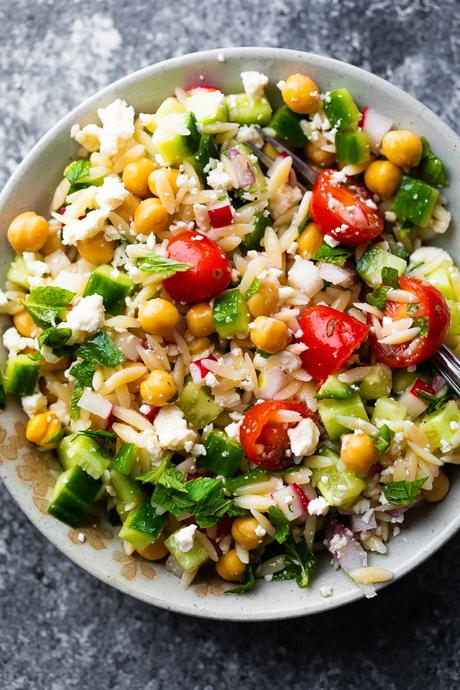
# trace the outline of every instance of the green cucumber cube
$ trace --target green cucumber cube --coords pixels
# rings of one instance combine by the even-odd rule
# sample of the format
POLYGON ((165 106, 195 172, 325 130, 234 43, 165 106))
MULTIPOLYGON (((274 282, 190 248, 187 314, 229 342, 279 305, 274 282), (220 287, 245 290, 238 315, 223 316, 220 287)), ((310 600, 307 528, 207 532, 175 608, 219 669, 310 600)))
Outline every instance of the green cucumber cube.
POLYGON ((333 506, 344 508, 353 504, 358 497, 366 487, 365 482, 348 469, 338 470, 336 464, 334 463, 329 466, 312 470, 312 480, 316 487, 328 503, 333 506))
POLYGON ((78 465, 74 465, 65 471, 58 477, 48 509, 49 513, 61 521, 73 527, 79 526, 84 516, 95 499, 101 486, 100 480, 96 480, 89 475, 78 465))
POLYGON ((330 91, 326 95, 323 102, 323 107, 331 126, 341 130, 352 128, 356 126, 360 120, 361 114, 356 105, 351 95, 347 89, 343 88, 330 91))
POLYGON ((132 291, 134 287, 133 283, 127 275, 118 271, 114 271, 113 267, 107 264, 102 264, 92 272, 83 292, 83 296, 98 294, 102 296, 105 310, 110 314, 117 315, 124 311, 126 304, 125 299, 132 291))
POLYGON ((342 434, 348 431, 347 427, 343 426, 336 418, 341 415, 350 416, 367 421, 369 420, 361 398, 358 393, 354 393, 350 398, 343 400, 328 399, 318 401, 318 407, 319 415, 329 437, 333 441, 339 439, 342 434))
POLYGON ((258 211, 254 217, 254 229, 243 237, 241 245, 245 251, 254 250, 259 250, 262 238, 263 238, 266 228, 272 223, 272 219, 269 213, 265 211, 258 211))
POLYGON ((205 468, 225 477, 231 477, 239 470, 244 454, 243 450, 239 443, 231 439, 222 431, 216 430, 212 430, 203 441, 206 452, 206 456, 200 456, 199 462, 205 468))
POLYGON ((200 143, 196 153, 187 160, 193 167, 203 182, 206 182, 206 175, 204 169, 210 161, 210 159, 219 159, 219 153, 217 148, 214 143, 212 136, 209 134, 203 134, 201 137, 200 143))
POLYGON ((347 399, 353 396, 354 392, 353 388, 348 384, 340 382, 337 375, 330 375, 320 388, 317 394, 317 400, 330 399, 341 399, 339 400, 347 399))
POLYGON ((208 553, 194 535, 192 549, 188 551, 183 551, 178 538, 178 533, 182 530, 178 530, 169 536, 165 541, 165 545, 168 550, 178 562, 185 572, 192 572, 196 570, 206 562, 209 558, 208 553))
POLYGON ((456 294, 451 281, 451 276, 457 269, 454 268, 447 262, 439 266, 432 272, 424 276, 424 279, 439 290, 447 300, 456 300, 456 294))
POLYGON ((131 474, 137 459, 137 453, 136 446, 132 443, 123 443, 116 455, 113 462, 113 467, 123 474, 127 475, 131 474))
POLYGON ((390 267, 396 269, 400 277, 404 274, 408 263, 403 259, 389 252, 382 248, 374 246, 365 251, 357 263, 357 272, 365 283, 370 287, 374 287, 382 283, 381 271, 383 267, 390 267))
POLYGON ((180 165, 186 159, 197 151, 200 141, 200 134, 195 115, 191 112, 173 114, 163 118, 159 118, 152 139, 153 143, 164 160, 170 165, 180 165))
POLYGON ((439 191, 421 180, 407 176, 403 176, 400 186, 393 201, 392 210, 400 220, 407 220, 419 226, 423 227, 427 226, 431 218, 439 196, 439 191))
POLYGON ((117 495, 117 510, 123 520, 126 512, 130 510, 141 502, 145 495, 142 486, 132 478, 124 474, 113 467, 110 471, 111 479, 111 483, 117 495))
POLYGON ((215 298, 213 306, 213 322, 217 332, 221 337, 231 338, 239 334, 243 334, 247 333, 249 325, 248 311, 242 295, 238 288, 235 288, 219 295, 215 298))
POLYGON ((166 514, 159 515, 156 510, 151 504, 150 499, 146 498, 141 504, 130 510, 122 527, 119 533, 120 538, 128 542, 141 549, 146 547, 159 538, 163 530, 167 516, 166 514))
POLYGON ((401 421, 405 419, 406 415, 406 409, 404 405, 395 399, 387 397, 382 397, 376 401, 372 418, 372 423, 378 425, 379 422, 396 421, 401 421))
POLYGON ((6 277, 7 280, 12 282, 21 287, 27 289, 29 288, 29 282, 30 274, 28 269, 22 256, 17 254, 9 267, 6 277))
POLYGON ((355 131, 351 132, 345 131, 343 132, 338 132, 335 137, 336 155, 338 162, 346 164, 359 165, 370 160, 370 144, 368 135, 363 131, 355 131))
POLYGON ((32 394, 36 387, 38 381, 40 370, 40 360, 36 360, 25 354, 19 354, 9 358, 6 363, 5 374, 5 387, 6 393, 24 396, 32 394))
POLYGON ((301 126, 300 122, 302 118, 289 109, 286 105, 282 105, 274 114, 269 126, 283 142, 295 148, 300 148, 306 143, 307 138, 301 126))
POLYGON ((218 406, 210 395, 206 391, 203 387, 197 386, 193 381, 189 381, 184 387, 176 404, 182 411, 188 423, 196 429, 201 429, 208 424, 216 419, 222 411, 222 408, 218 406))
POLYGON ((252 99, 244 93, 232 94, 226 97, 226 102, 228 109, 228 118, 230 122, 235 122, 241 125, 246 125, 257 124, 261 126, 266 126, 270 121, 272 110, 269 102, 265 96, 256 99, 252 99))
POLYGON ((176 99, 178 98, 171 96, 168 97, 161 103, 156 112, 157 119, 159 120, 170 115, 183 113, 187 112, 185 106, 176 99))
POLYGON ((111 460, 111 454, 97 443, 93 438, 80 434, 73 433, 64 437, 59 444, 57 450, 60 461, 64 469, 78 465, 88 474, 95 479, 99 479, 105 470, 109 467, 111 460))
POLYGON ((205 124, 228 121, 228 109, 226 99, 223 93, 217 90, 213 91, 202 89, 186 98, 186 104, 187 110, 193 112, 198 122, 205 124))
POLYGON ((255 483, 269 480, 271 476, 267 471, 260 469, 255 469, 230 479, 226 479, 225 484, 225 488, 233 494, 238 489, 244 486, 250 485, 255 483))
POLYGON ((446 452, 456 448, 460 445, 460 411, 455 402, 450 400, 441 410, 425 416, 420 426, 421 430, 427 435, 432 449, 435 450, 439 449, 446 452))
POLYGON ((371 372, 364 377, 359 387, 359 394, 363 400, 375 400, 389 395, 392 388, 392 374, 390 368, 382 364, 378 364, 373 367, 371 372))

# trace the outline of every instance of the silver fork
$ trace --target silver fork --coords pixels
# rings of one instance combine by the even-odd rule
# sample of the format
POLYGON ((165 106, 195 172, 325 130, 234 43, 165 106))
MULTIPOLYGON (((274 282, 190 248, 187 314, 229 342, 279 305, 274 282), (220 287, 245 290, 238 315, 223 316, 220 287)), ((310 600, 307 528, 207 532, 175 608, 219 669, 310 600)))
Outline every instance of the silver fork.
MULTIPOLYGON (((319 168, 304 161, 282 144, 270 135, 260 126, 255 126, 265 142, 271 144, 276 151, 281 154, 290 156, 292 159, 292 166, 296 174, 298 187, 305 193, 309 187, 313 186, 319 173, 319 168), (300 176, 302 182, 298 181, 300 176)), ((442 345, 436 353, 431 357, 430 362, 439 375, 443 377, 451 389, 460 397, 460 361, 447 346, 442 345)), ((265 168, 269 168, 273 164, 273 159, 251 143, 247 143, 251 149, 265 168)))

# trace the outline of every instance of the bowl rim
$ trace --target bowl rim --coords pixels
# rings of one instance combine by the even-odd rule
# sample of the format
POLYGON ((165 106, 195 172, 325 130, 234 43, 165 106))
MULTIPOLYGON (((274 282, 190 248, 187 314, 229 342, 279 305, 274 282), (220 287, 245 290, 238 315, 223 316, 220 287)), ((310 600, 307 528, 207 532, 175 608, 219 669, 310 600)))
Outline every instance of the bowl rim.
MULTIPOLYGON (((460 141, 456 132, 431 110, 417 99, 385 79, 357 66, 328 56, 297 50, 267 46, 263 47, 248 46, 216 48, 173 57, 145 66, 114 81, 90 95, 57 121, 33 146, 10 177, 0 193, 0 211, 31 162, 42 154, 52 140, 67 127, 73 123, 107 95, 115 91, 119 92, 135 83, 142 77, 152 76, 169 68, 190 67, 201 61, 215 61, 223 54, 226 61, 235 58, 258 58, 309 63, 313 66, 337 69, 345 77, 356 78, 360 81, 366 80, 377 88, 383 89, 393 97, 403 101, 407 109, 417 109, 418 113, 425 121, 432 122, 443 137, 460 141)), ((13 484, 8 477, 1 477, 9 493, 35 527, 62 553, 87 572, 108 585, 143 602, 170 611, 207 619, 248 622, 289 619, 329 611, 365 597, 363 591, 359 588, 326 598, 319 597, 304 611, 301 605, 287 607, 286 612, 250 610, 246 613, 222 613, 206 606, 202 608, 181 602, 180 598, 167 600, 154 593, 147 595, 137 591, 134 583, 113 581, 109 572, 98 567, 96 559, 86 559, 70 547, 67 542, 62 542, 33 509, 31 501, 23 500, 16 494, 13 484)), ((418 552, 395 568, 393 580, 376 588, 379 590, 398 580, 432 555, 456 533, 460 526, 460 512, 443 529, 425 542, 418 552)))

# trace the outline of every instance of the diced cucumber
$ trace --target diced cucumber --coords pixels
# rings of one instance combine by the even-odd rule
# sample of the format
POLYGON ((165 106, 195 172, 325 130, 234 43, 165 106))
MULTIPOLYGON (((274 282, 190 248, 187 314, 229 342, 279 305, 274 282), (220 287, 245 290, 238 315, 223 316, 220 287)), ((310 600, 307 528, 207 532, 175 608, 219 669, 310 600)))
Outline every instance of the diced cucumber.
POLYGON ((116 455, 113 462, 113 468, 114 468, 123 474, 127 475, 131 474, 137 459, 137 453, 136 446, 132 443, 123 443, 116 455))
POLYGON ((133 479, 114 468, 110 469, 111 483, 117 495, 117 501, 116 505, 117 511, 122 519, 123 521, 125 519, 127 511, 129 512, 132 508, 140 504, 145 495, 145 493, 141 485, 133 479))
POLYGON ((244 455, 241 445, 227 436, 223 431, 216 430, 212 430, 206 437, 203 442, 206 452, 206 456, 200 456, 199 462, 205 468, 225 477, 232 477, 238 470, 244 455))
POLYGON ((429 142, 425 137, 421 137, 423 149, 422 159, 418 167, 417 171, 421 178, 430 185, 443 186, 448 185, 448 180, 445 167, 442 161, 431 149, 429 142))
POLYGON ((373 367, 371 372, 364 377, 359 387, 359 393, 362 399, 367 400, 375 400, 389 395, 392 388, 392 374, 390 368, 382 364, 378 364, 373 367))
POLYGON ((102 264, 92 272, 83 292, 83 296, 98 294, 102 296, 105 310, 110 314, 117 315, 124 311, 126 305, 125 301, 127 296, 132 292, 134 285, 130 279, 125 273, 117 272, 115 273, 113 267, 107 264, 102 264))
POLYGON ((451 281, 451 276, 457 269, 446 262, 437 267, 435 270, 428 274, 423 276, 424 279, 439 290, 447 300, 456 300, 456 293, 451 281))
POLYGON ((193 381, 189 381, 184 387, 177 402, 177 406, 182 410, 187 421, 196 429, 201 429, 208 424, 216 419, 223 409, 218 406, 210 395, 206 392, 205 388, 196 385, 193 381))
POLYGON ((93 478, 88 474, 78 465, 74 465, 65 471, 58 477, 50 504, 48 508, 48 513, 65 523, 73 527, 79 526, 84 516, 95 499, 101 486, 101 481, 93 478))
POLYGON ((390 267, 396 269, 400 277, 404 274, 408 263, 403 259, 389 252, 382 248, 374 246, 365 251, 357 263, 357 271, 361 278, 368 286, 373 287, 382 283, 381 271, 383 267, 390 267))
POLYGON ((187 551, 182 551, 177 535, 181 530, 177 530, 165 540, 165 545, 168 550, 178 562, 185 572, 193 572, 205 563, 209 558, 208 553, 194 535, 193 540, 193 546, 191 550, 187 551))
POLYGON ((318 404, 318 409, 321 420, 326 429, 328 435, 331 440, 336 440, 344 433, 348 431, 347 427, 343 426, 337 419, 338 415, 349 416, 368 421, 368 417, 361 398, 358 393, 354 393, 350 398, 343 400, 336 400, 332 399, 326 400, 320 400, 318 404))
POLYGON ((335 139, 336 153, 337 160, 341 163, 347 164, 358 165, 366 162, 370 160, 370 144, 368 135, 363 131, 354 131, 350 132, 346 131, 339 131, 336 135, 335 139))
POLYGON ((241 125, 246 125, 257 124, 261 126, 266 126, 270 121, 272 113, 271 105, 265 96, 256 99, 252 99, 244 93, 238 94, 231 94, 226 97, 226 103, 228 107, 228 118, 230 122, 235 122, 241 125))
POLYGON ((186 107, 181 103, 175 97, 171 96, 165 99, 160 105, 157 110, 156 113, 157 118, 160 119, 166 117, 170 115, 184 113, 186 112, 186 107))
POLYGON ((22 256, 23 255, 16 255, 14 259, 11 263, 7 272, 6 279, 17 285, 26 289, 30 288, 29 287, 29 283, 30 273, 22 256))
POLYGON ((241 245, 245 251, 254 250, 259 250, 261 241, 264 235, 266 228, 272 223, 272 219, 268 211, 260 211, 254 215, 254 229, 249 233, 244 236, 241 245))
POLYGON ((161 535, 167 518, 166 514, 159 515, 154 507, 151 505, 150 498, 146 498, 141 504, 130 510, 122 527, 119 533, 120 538, 142 549, 147 547, 161 535))
POLYGON ((410 372, 404 368, 399 369, 395 369, 393 372, 393 379, 392 386, 393 392, 399 395, 405 391, 410 385, 414 383, 416 379, 421 377, 418 371, 410 372))
POLYGON ((41 362, 33 358, 26 354, 19 354, 9 358, 6 363, 5 374, 5 389, 7 393, 19 395, 23 396, 32 394, 36 387, 39 377, 41 362))
POLYGON ((339 399, 341 400, 350 398, 354 393, 353 388, 348 384, 340 382, 337 375, 330 375, 318 391, 317 395, 317 399, 321 400, 326 399, 339 399))
POLYGON ((287 144, 295 148, 300 148, 306 143, 307 138, 302 129, 300 122, 302 118, 291 110, 284 104, 275 113, 269 125, 274 131, 278 138, 287 144))
POLYGON ((3 374, 0 368, 0 409, 4 409, 6 405, 6 395, 3 374))
POLYGON ((429 415, 426 415, 420 425, 420 429, 427 435, 430 445, 433 450, 439 449, 447 451, 457 448, 460 444, 460 411, 455 402, 451 401, 446 404, 444 408, 429 415))
POLYGON ((347 469, 339 470, 334 461, 331 465, 313 470, 312 475, 312 481, 321 494, 330 505, 344 508, 354 503, 354 502, 366 487, 365 482, 355 474, 347 469))
POLYGON ((234 493, 238 489, 244 486, 259 482, 267 481, 272 477, 267 471, 260 469, 256 469, 245 473, 246 474, 239 475, 230 479, 226 479, 225 483, 225 487, 229 492, 234 493))
POLYGON ((410 221, 418 226, 425 227, 427 226, 431 218, 439 196, 439 191, 421 180, 407 176, 403 176, 400 186, 393 200, 392 211, 396 214, 399 219, 410 221))
POLYGON ((153 143, 164 160, 170 165, 179 165, 186 159, 192 155, 197 151, 200 141, 200 134, 195 115, 191 112, 175 114, 162 118, 158 118, 157 125, 152 138, 153 143))
POLYGON ((256 195, 266 191, 267 186, 266 179, 257 160, 253 161, 254 157, 250 148, 244 144, 236 144, 231 147, 237 150, 242 156, 246 158, 248 164, 252 170, 255 176, 255 182, 242 192, 243 199, 245 194, 256 195))
POLYGON ((95 479, 99 479, 105 470, 109 467, 111 460, 111 454, 105 449, 100 446, 93 438, 83 435, 74 433, 64 437, 59 444, 57 450, 60 461, 65 470, 75 465, 79 465, 85 472, 95 479))
POLYGON ((406 415, 406 409, 404 405, 395 399, 387 397, 382 397, 376 401, 372 418, 372 423, 377 424, 378 422, 395 421, 401 421, 405 419, 406 415))
POLYGON ((341 130, 352 128, 356 126, 361 118, 361 114, 356 105, 351 95, 347 89, 343 88, 330 91, 326 95, 323 102, 323 107, 331 126, 341 130))
POLYGON ((451 336, 460 336, 460 303, 447 300, 448 305, 450 313, 450 321, 448 335, 451 336))
POLYGON ((219 153, 214 143, 212 136, 208 134, 203 134, 197 152, 192 156, 188 160, 191 164, 204 183, 206 180, 206 174, 204 169, 211 159, 219 159, 219 153))
POLYGON ((205 124, 228 121, 228 109, 226 100, 224 95, 220 90, 210 91, 204 89, 199 90, 186 98, 186 104, 187 110, 193 112, 198 122, 205 124))
POLYGON ((239 334, 243 334, 247 333, 249 322, 247 306, 239 289, 236 288, 220 294, 215 298, 213 306, 213 322, 217 332, 223 337, 231 338, 239 334))

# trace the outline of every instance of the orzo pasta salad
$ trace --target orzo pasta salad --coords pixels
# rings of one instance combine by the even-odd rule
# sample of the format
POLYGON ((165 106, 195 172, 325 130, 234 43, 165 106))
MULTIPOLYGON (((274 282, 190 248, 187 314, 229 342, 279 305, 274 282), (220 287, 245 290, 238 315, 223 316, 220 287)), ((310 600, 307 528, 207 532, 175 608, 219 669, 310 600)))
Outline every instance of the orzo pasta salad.
POLYGON ((257 72, 242 72, 242 93, 228 94, 203 83, 187 90, 179 88, 152 113, 138 113, 121 98, 98 110, 94 124, 74 125, 70 133, 81 149, 64 170, 46 218, 31 210, 16 216, 7 231, 14 254, 0 298, 0 311, 12 320, 2 335, 7 357, 1 387, 1 405, 9 394, 18 396, 28 417, 26 438, 43 450, 55 449, 63 468, 48 504, 51 515, 73 527, 84 526, 101 507, 118 530, 126 551, 160 562, 186 586, 212 569, 238 593, 250 590, 258 580, 295 580, 301 588, 310 585, 321 549, 370 595, 375 584, 392 578, 391 571, 368 561, 369 552, 385 554, 389 537, 398 535, 406 512, 425 501, 441 501, 450 487, 444 464, 460 462, 460 411, 445 381, 431 369, 429 359, 444 342, 460 350, 460 272, 445 251, 428 244, 451 223, 441 190, 447 183, 445 167, 426 139, 399 127, 371 107, 356 104, 346 87, 322 93, 309 76, 295 73, 277 85, 284 104, 275 111, 264 93, 269 77, 257 72), (263 128, 316 168, 318 177, 311 191, 298 186, 291 156, 281 156, 262 138, 263 128), (268 169, 259 163, 257 148, 272 159, 268 169))

